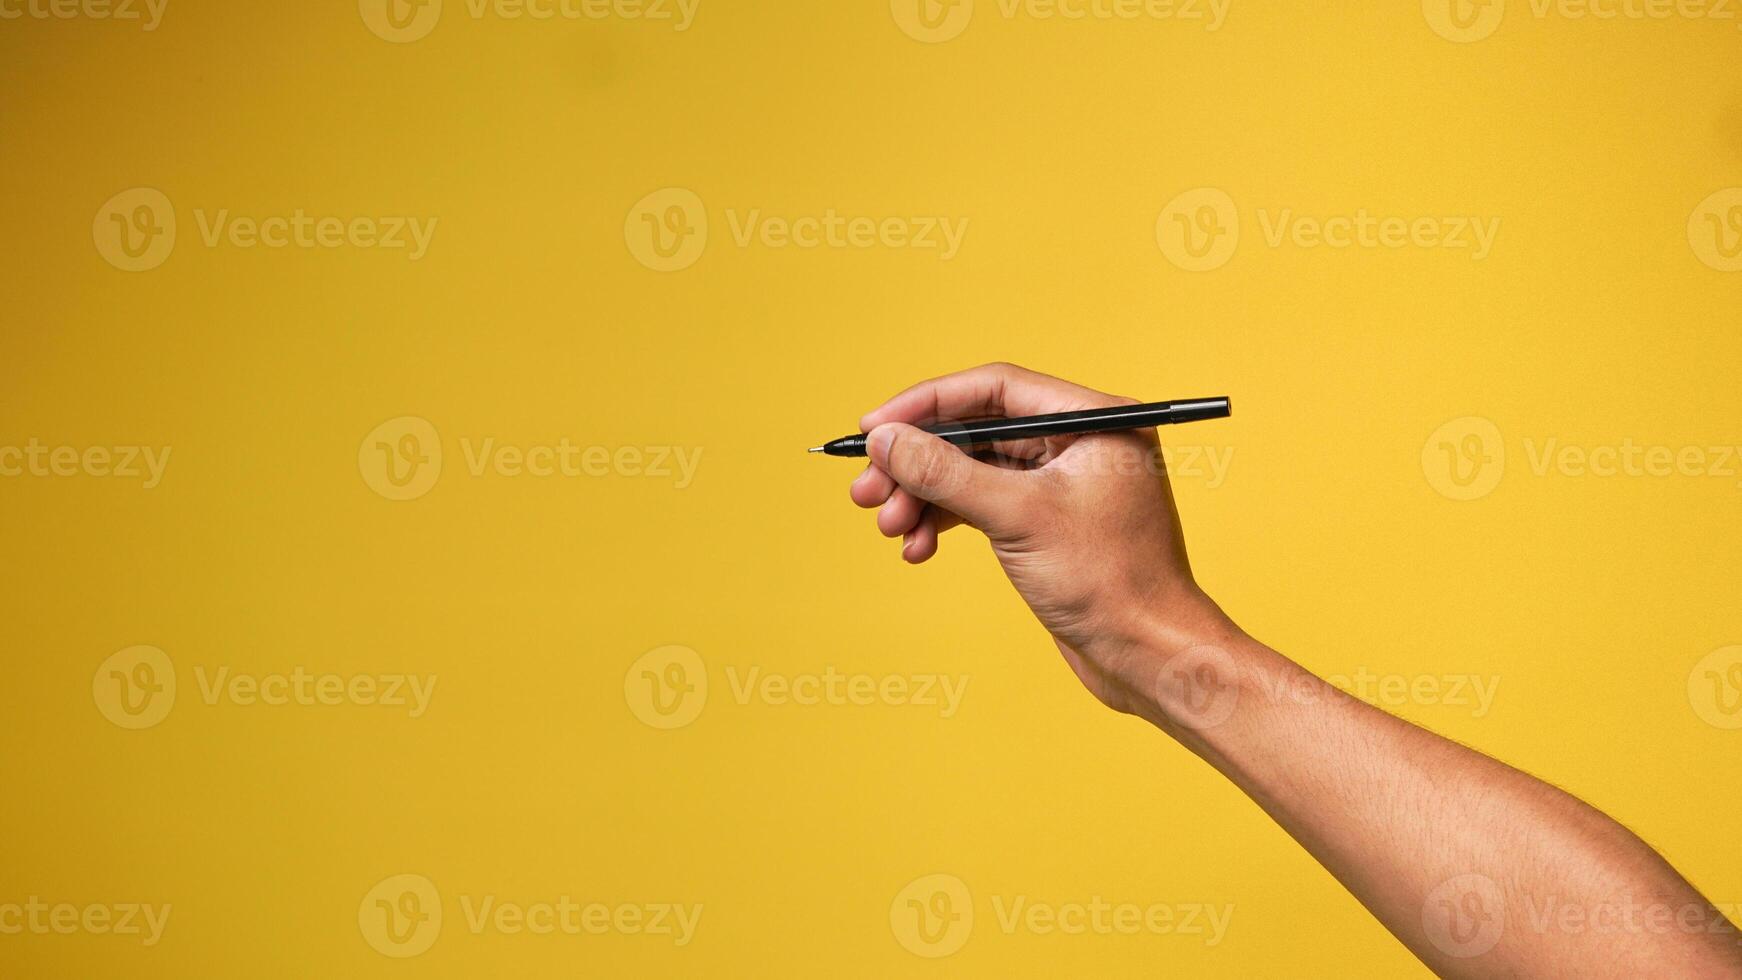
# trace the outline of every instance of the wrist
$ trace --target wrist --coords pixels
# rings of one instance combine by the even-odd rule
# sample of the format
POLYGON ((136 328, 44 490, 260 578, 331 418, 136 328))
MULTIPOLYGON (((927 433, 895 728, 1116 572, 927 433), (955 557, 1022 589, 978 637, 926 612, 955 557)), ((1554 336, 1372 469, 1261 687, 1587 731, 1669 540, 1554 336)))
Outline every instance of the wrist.
POLYGON ((1154 619, 1143 632, 1139 655, 1129 659, 1124 685, 1132 696, 1134 712, 1202 754, 1234 731, 1249 726, 1285 681, 1280 656, 1248 635, 1206 596, 1183 616, 1175 606, 1167 616, 1154 619))

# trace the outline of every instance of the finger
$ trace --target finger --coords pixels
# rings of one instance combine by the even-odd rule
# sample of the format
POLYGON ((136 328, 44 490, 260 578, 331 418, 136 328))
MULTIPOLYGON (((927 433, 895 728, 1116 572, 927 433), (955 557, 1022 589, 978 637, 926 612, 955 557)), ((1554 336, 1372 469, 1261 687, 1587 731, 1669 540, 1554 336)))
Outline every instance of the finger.
POLYGON ((956 527, 965 525, 965 521, 958 515, 936 505, 930 505, 927 509, 926 518, 930 519, 940 539, 945 532, 956 527))
POLYGON ((921 564, 935 555, 941 543, 941 537, 944 532, 965 523, 960 516, 934 505, 928 505, 914 529, 906 534, 903 549, 903 559, 912 564, 921 564))
POLYGON ((1124 400, 1050 376, 1004 363, 989 364, 922 382, 901 392, 861 419, 861 430, 867 432, 881 424, 893 421, 922 424, 934 421, 1041 414, 1117 405, 1124 400))
POLYGON ((884 471, 872 464, 867 466, 850 486, 850 496, 854 503, 863 508, 875 508, 881 506, 890 496, 896 488, 895 481, 884 471))
POLYGON ((904 488, 898 488, 878 512, 877 523, 880 532, 887 537, 900 537, 911 530, 918 524, 927 503, 904 488))
POLYGON ((894 478, 900 487, 916 498, 941 505, 983 529, 994 528, 1017 512, 1034 475, 979 462, 943 440, 904 423, 886 423, 871 431, 867 442, 872 461, 894 478))
POLYGON ((922 564, 936 554, 938 547, 938 514, 935 508, 928 507, 915 528, 906 534, 902 552, 902 559, 911 564, 922 564))

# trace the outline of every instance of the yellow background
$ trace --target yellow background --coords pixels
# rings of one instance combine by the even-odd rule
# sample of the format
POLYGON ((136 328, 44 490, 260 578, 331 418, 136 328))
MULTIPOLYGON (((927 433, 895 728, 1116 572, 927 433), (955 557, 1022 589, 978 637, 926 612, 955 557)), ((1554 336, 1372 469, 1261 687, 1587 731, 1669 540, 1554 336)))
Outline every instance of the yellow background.
POLYGON ((0 20, 0 156, 6 175, 0 444, 173 446, 162 486, 90 476, 0 478, 6 666, 0 902, 172 903, 161 943, 95 935, 0 935, 0 971, 10 976, 1402 976, 1422 968, 1258 809, 1164 736, 1091 702, 970 533, 952 531, 934 563, 910 569, 844 494, 856 465, 802 454, 914 379, 1001 358, 1142 398, 1231 394, 1235 418, 1164 432, 1165 442, 1234 453, 1226 481, 1175 480, 1202 582, 1248 629, 1320 673, 1499 677, 1493 710, 1407 702, 1397 712, 1553 780, 1641 832, 1717 902, 1742 902, 1740 733, 1702 721, 1687 684, 1702 656, 1738 641, 1742 477, 1582 477, 1534 473, 1524 444, 1708 446, 1738 443, 1739 278, 1702 263, 1686 233, 1695 206, 1742 179, 1738 21, 1573 18, 1513 0, 1493 36, 1462 45, 1435 34, 1419 4, 1242 3, 1216 32, 1173 20, 1011 19, 983 0, 959 38, 927 45, 904 34, 885 1, 705 0, 687 32, 641 20, 479 20, 453 0, 427 38, 384 42, 348 2, 269 4, 171 0, 160 28, 85 18, 0 20), (472 935, 457 898, 705 905, 691 945, 646 936, 472 935), (436 674, 430 710, 205 704, 194 677, 207 671, 436 674), (726 215, 946 216, 971 222, 959 252, 739 247, 726 215), (388 250, 206 247, 194 215, 435 216, 428 256, 388 250), (459 440, 700 448, 697 479, 470 476, 459 440), (1270 246, 1256 214, 1498 217, 1494 252, 1270 246), (962 709, 737 704, 724 670, 812 674, 968 674, 962 709), (1232 904, 1227 937, 1004 934, 991 900, 1232 904), (404 872, 428 876, 445 899, 445 928, 428 953, 390 960, 360 935, 357 906, 375 882, 404 872), (1227 266, 1199 274, 1174 267, 1157 247, 1156 216, 1180 192, 1219 187, 1239 204, 1243 238, 1227 266), (96 665, 135 643, 161 647, 179 671, 179 700, 159 726, 123 731, 92 704, 96 665), (953 957, 919 959, 892 936, 889 904, 910 880, 956 874, 975 895, 975 932, 953 957), (707 662, 711 697, 693 724, 664 732, 641 723, 625 701, 625 671, 646 651, 675 643, 707 662), (155 187, 175 203, 180 236, 161 268, 119 272, 95 248, 92 216, 116 192, 155 187), (446 465, 426 497, 386 501, 359 474, 359 441, 382 421, 410 414, 440 431, 446 465), (631 206, 667 186, 706 201, 712 233, 699 262, 668 274, 638 264, 624 237, 631 206), (1488 418, 1506 438, 1505 478, 1481 500, 1448 500, 1423 471, 1423 444, 1443 422, 1488 418))

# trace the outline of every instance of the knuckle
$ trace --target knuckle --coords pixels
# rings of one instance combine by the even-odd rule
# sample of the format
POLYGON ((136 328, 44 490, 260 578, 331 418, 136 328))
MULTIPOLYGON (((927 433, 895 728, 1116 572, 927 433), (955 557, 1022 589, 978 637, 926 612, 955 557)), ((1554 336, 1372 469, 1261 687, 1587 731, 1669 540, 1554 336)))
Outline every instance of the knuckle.
POLYGON ((933 494, 946 491, 952 468, 949 461, 944 454, 928 447, 923 451, 916 452, 913 471, 916 488, 925 494, 933 494))

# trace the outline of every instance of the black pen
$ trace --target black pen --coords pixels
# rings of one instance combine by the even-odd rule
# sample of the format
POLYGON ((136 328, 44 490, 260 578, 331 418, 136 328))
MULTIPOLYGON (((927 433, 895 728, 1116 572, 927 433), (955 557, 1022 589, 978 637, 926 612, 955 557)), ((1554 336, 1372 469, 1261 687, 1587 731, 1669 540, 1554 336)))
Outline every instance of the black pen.
MULTIPOLYGON (((1034 437, 1116 431, 1227 417, 1231 414, 1231 401, 1227 396, 1140 404, 1120 407, 1011 418, 1003 418, 925 426, 925 430, 957 446, 965 447, 986 445, 999 441, 1034 437)), ((837 439, 807 451, 841 457, 862 457, 867 455, 865 434, 855 434, 837 439)))

